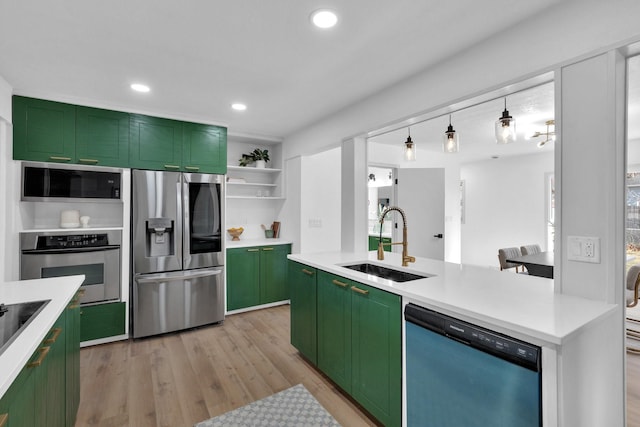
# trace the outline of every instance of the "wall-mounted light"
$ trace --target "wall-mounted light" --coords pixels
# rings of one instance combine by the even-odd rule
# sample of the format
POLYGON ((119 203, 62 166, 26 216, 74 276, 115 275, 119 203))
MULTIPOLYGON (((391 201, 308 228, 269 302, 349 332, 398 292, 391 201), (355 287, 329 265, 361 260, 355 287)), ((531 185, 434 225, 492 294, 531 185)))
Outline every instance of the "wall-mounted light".
POLYGON ((546 128, 546 132, 540 132, 536 131, 530 138, 535 138, 543 136, 545 138, 536 144, 539 147, 543 147, 546 143, 550 142, 555 141, 555 120, 552 119, 545 122, 546 128), (550 130, 550 126, 554 126, 554 130, 550 130))
POLYGON ((506 107, 506 97, 505 100, 505 108, 503 112, 501 117, 496 121, 495 126, 495 136, 498 144, 505 144, 510 143, 516 140, 516 123, 514 118, 510 116, 509 112, 506 107))
POLYGON ((409 132, 407 140, 405 141, 404 154, 406 160, 409 161, 415 161, 416 159, 416 148, 415 144, 412 140, 410 134, 410 128, 408 128, 408 132, 409 132))
POLYGON ((459 140, 458 135, 452 126, 451 121, 451 114, 449 117, 449 124, 447 130, 444 134, 443 141, 443 151, 447 153, 454 153, 458 152, 459 148, 459 140))

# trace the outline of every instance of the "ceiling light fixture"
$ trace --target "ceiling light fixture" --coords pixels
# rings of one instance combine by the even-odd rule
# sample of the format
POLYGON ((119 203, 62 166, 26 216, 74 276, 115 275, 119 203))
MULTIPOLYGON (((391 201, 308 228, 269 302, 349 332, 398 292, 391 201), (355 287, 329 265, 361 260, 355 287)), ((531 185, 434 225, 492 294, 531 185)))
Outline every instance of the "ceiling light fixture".
POLYGON ((320 9, 313 12, 310 17, 312 23, 317 27, 322 29, 326 29, 334 27, 337 23, 338 19, 336 14, 333 11, 325 9, 320 9))
POLYGON ((509 113, 506 106, 506 98, 504 99, 505 107, 501 117, 496 121, 495 126, 495 136, 498 144, 505 144, 510 143, 516 140, 516 124, 515 120, 509 113))
POLYGON ((546 132, 540 132, 536 131, 530 138, 535 138, 543 136, 545 137, 544 140, 538 142, 537 145, 538 147, 542 147, 548 142, 555 141, 555 120, 552 119, 545 122, 546 126, 546 132), (550 126, 554 126, 554 130, 550 132, 550 126))
POLYGON ((130 85, 130 88, 135 91, 143 93, 147 93, 150 92, 150 87, 146 85, 138 83, 134 83, 130 85))
POLYGON ((443 142, 443 151, 447 153, 454 153, 458 152, 459 148, 459 142, 458 135, 452 126, 451 121, 451 115, 449 115, 449 125, 444 135, 443 142))
POLYGON ((241 103, 234 103, 231 105, 232 109, 233 109, 237 111, 244 111, 248 108, 247 107, 245 104, 241 103))
POLYGON ((410 128, 408 128, 408 132, 409 132, 407 140, 405 141, 404 154, 406 160, 409 161, 415 161, 416 159, 416 148, 414 143, 411 139, 410 132, 410 128))

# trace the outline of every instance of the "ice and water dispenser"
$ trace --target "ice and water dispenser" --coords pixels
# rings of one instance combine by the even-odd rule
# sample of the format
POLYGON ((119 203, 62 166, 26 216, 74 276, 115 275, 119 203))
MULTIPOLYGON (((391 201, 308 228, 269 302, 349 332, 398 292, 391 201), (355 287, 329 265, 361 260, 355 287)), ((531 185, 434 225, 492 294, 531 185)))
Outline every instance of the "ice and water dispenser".
POLYGON ((169 218, 150 218, 146 220, 146 253, 148 257, 169 256, 175 255, 175 241, 174 221, 169 218))

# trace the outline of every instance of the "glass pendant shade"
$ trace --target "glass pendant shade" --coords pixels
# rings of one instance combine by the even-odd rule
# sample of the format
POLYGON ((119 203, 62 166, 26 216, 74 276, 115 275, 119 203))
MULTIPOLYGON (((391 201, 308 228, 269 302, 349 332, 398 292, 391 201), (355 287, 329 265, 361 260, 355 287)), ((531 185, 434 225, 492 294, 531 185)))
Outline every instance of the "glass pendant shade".
POLYGON ((501 117, 496 121, 495 126, 495 134, 496 140, 498 144, 505 144, 510 143, 516 140, 516 122, 514 118, 510 116, 509 112, 506 108, 506 98, 505 100, 505 108, 503 112, 501 117))
POLYGON ((443 140, 443 151, 447 153, 454 153, 458 152, 459 148, 459 140, 458 135, 451 125, 451 119, 446 132, 444 133, 443 140))
POLYGON ((416 148, 415 144, 412 140, 410 134, 409 135, 405 143, 404 152, 404 154, 405 160, 410 161, 415 161, 416 159, 416 148))

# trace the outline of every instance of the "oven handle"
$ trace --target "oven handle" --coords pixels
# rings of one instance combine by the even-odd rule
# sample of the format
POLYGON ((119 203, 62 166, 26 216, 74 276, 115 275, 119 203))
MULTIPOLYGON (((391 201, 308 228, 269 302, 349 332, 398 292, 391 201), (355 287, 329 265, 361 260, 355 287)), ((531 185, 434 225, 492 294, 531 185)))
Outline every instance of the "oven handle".
POLYGON ((192 271, 184 272, 184 274, 178 274, 174 275, 165 273, 156 274, 152 275, 145 275, 145 277, 138 276, 135 280, 140 284, 145 283, 154 283, 166 281, 177 281, 196 278, 211 276, 221 274, 223 270, 192 271))
POLYGON ((121 246, 117 245, 108 245, 110 246, 93 247, 83 248, 61 249, 42 249, 22 250, 22 255, 37 255, 60 254, 87 253, 92 252, 99 252, 113 250, 119 250, 121 246))

